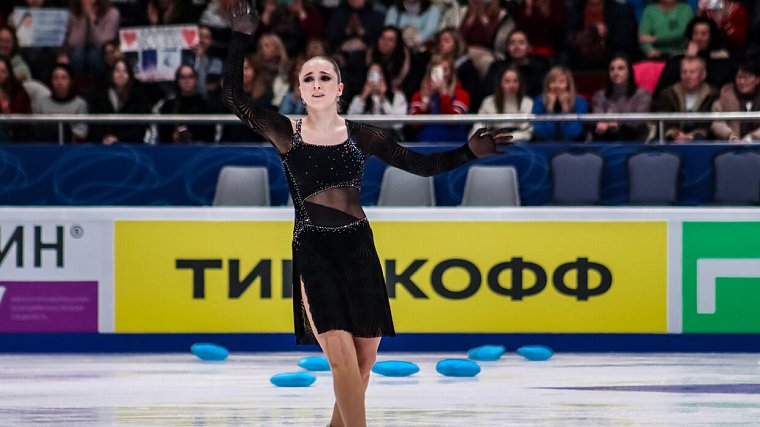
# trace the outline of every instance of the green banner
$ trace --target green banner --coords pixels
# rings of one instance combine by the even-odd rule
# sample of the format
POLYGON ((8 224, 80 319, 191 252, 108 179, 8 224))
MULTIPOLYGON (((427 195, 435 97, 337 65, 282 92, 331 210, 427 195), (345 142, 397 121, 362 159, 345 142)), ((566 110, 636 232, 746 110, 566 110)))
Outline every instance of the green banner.
POLYGON ((683 222, 683 333, 760 333, 760 222, 683 222))

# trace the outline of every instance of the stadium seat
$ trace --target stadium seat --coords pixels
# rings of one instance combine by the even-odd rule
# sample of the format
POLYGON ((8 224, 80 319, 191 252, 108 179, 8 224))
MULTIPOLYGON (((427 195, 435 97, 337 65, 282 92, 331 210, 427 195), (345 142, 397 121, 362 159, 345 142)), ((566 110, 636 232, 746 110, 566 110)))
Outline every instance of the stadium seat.
POLYGON ((671 205, 677 203, 681 161, 679 156, 671 152, 655 151, 646 151, 629 156, 627 163, 627 167, 629 186, 629 203, 639 205, 671 205))
POLYGON ((565 151, 552 157, 551 164, 553 189, 552 194, 552 203, 559 205, 596 205, 601 203, 601 190, 604 159, 596 153, 589 152, 565 151))
POLYGON ((217 182, 215 195, 213 201, 213 206, 270 206, 270 201, 268 171, 266 167, 225 166, 220 170, 217 182))
POLYGON ((384 172, 381 184, 378 202, 378 206, 435 206, 435 199, 433 178, 417 176, 394 167, 387 167, 384 172))
POLYGON ((474 166, 468 169, 461 206, 519 206, 520 202, 518 186, 517 170, 511 166, 474 166))
POLYGON ((733 150, 716 155, 713 160, 714 185, 713 198, 713 203, 727 205, 755 205, 760 204, 760 153, 743 150, 733 150))

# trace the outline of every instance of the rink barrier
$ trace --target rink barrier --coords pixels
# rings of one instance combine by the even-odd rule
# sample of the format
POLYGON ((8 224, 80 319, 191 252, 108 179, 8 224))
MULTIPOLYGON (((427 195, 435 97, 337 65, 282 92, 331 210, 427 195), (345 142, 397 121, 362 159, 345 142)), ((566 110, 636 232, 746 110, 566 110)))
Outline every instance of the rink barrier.
MULTIPOLYGON (((517 346, 542 343, 560 351, 758 351, 760 329, 760 244, 760 214, 753 208, 368 208, 385 273, 399 337, 382 340, 384 351, 459 351, 485 344, 517 346)), ((50 208, 0 208, 0 352, 49 351, 183 351, 196 341, 215 342, 236 351, 295 351, 289 283, 285 283, 292 212, 286 208, 50 208), (179 259, 203 261, 179 269, 179 259)))
MULTIPOLYGON (((271 203, 275 206, 285 206, 288 199, 288 189, 280 158, 269 144, 245 145, 168 145, 118 144, 113 146, 89 145, 0 144, 0 203, 4 205, 33 206, 211 206, 219 172, 224 165, 267 167, 271 203)), ((714 177, 712 161, 715 156, 730 150, 760 151, 760 144, 697 143, 665 145, 648 145, 629 143, 591 144, 533 143, 517 143, 507 149, 509 155, 479 159, 449 172, 434 177, 435 200, 438 206, 456 206, 460 204, 469 167, 511 165, 517 170, 521 203, 525 206, 540 206, 550 204, 552 196, 551 156, 570 150, 596 153, 604 159, 601 204, 608 206, 625 205, 628 201, 627 161, 630 156, 643 152, 663 152, 674 153, 681 158, 677 205, 690 206, 711 204, 714 177)), ((377 205, 383 174, 388 165, 374 156, 367 159, 362 184, 361 201, 364 206, 377 205)), ((410 149, 424 154, 458 147, 460 144, 408 144, 410 149)))

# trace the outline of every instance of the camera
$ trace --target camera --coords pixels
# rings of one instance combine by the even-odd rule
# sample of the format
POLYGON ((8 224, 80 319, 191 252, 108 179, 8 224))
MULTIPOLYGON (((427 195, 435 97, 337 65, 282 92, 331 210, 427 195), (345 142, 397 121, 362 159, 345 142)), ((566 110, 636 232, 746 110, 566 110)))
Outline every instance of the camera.
POLYGON ((705 8, 709 10, 716 10, 723 9, 725 6, 724 0, 705 0, 705 8))

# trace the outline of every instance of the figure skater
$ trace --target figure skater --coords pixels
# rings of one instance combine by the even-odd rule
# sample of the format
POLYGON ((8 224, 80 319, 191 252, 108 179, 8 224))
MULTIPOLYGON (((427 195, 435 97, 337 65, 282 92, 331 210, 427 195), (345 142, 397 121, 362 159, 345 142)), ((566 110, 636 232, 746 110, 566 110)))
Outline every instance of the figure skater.
POLYGON ((347 121, 338 114, 338 100, 344 88, 338 65, 327 57, 313 57, 303 64, 298 77, 302 99, 306 106, 307 114, 304 119, 295 120, 252 104, 242 91, 244 50, 259 21, 255 6, 244 0, 224 0, 233 32, 224 69, 224 102, 244 123, 271 142, 281 158, 295 209, 293 241, 293 301, 296 342, 300 344, 319 344, 328 359, 332 374, 336 401, 329 426, 366 427, 365 394, 381 337, 395 334, 381 265, 374 245, 372 232, 360 202, 360 186, 366 159, 373 154, 391 165, 418 175, 427 176, 445 172, 481 157, 497 154, 496 145, 509 142, 511 136, 480 129, 461 147, 447 152, 424 155, 408 150, 396 142, 393 130, 347 121))

